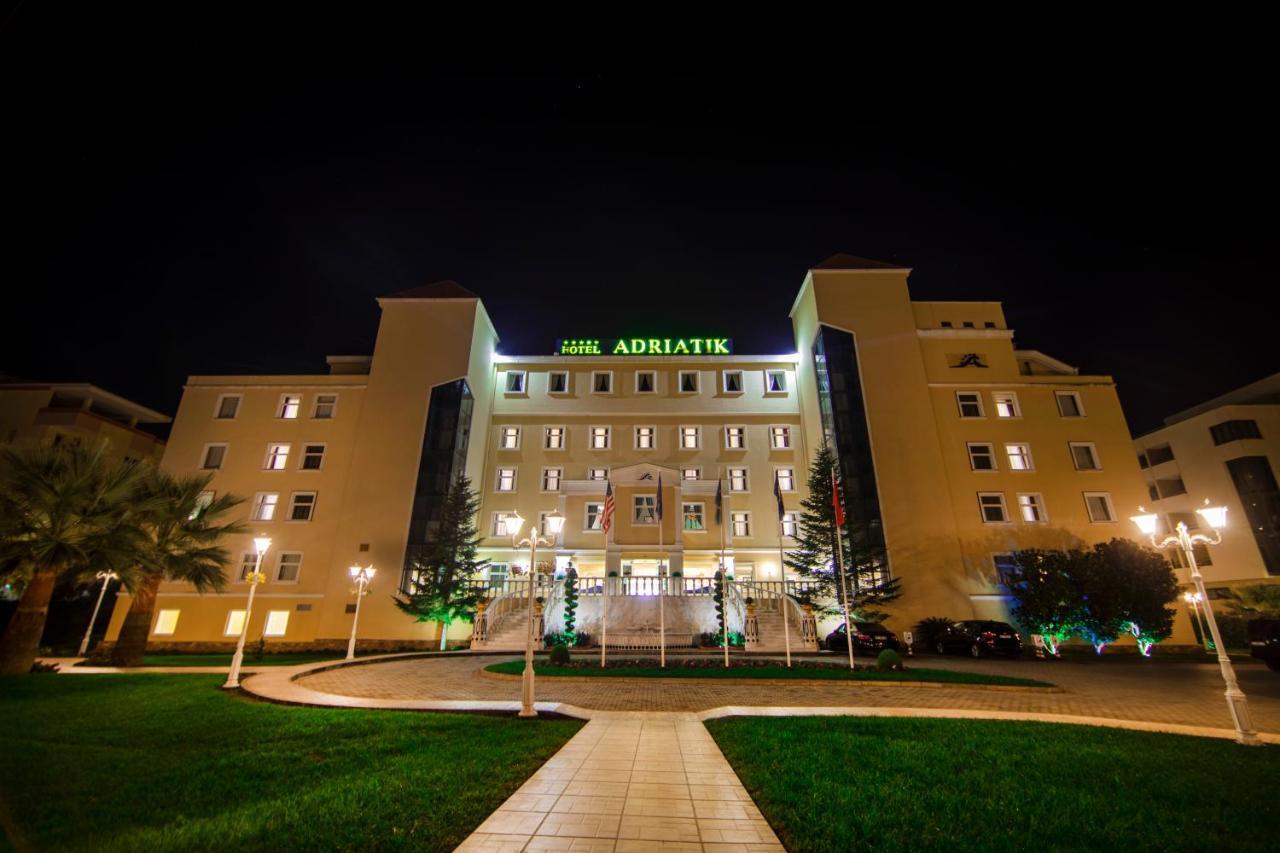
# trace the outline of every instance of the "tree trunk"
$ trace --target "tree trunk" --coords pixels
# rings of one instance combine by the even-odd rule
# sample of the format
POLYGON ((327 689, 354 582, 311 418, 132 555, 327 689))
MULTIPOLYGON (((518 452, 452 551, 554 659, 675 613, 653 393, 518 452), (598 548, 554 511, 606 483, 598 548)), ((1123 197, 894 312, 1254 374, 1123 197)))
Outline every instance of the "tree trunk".
POLYGON ((39 645, 45 626, 49 604, 58 574, 56 569, 51 567, 38 570, 32 576, 0 641, 0 675, 16 675, 29 673, 38 653, 39 645))
POLYGON ((442 621, 439 624, 441 625, 440 644, 440 651, 446 651, 446 640, 449 623, 442 621))
POLYGON ((134 667, 142 665, 148 639, 159 586, 162 579, 157 575, 152 575, 147 577, 133 594, 131 604, 112 651, 111 658, 112 665, 124 667, 134 667))

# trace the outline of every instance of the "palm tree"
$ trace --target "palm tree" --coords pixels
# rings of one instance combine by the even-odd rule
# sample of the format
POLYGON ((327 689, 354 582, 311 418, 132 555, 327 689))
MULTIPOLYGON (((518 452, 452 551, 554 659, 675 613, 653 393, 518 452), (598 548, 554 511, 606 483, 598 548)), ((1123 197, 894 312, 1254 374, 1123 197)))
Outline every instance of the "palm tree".
POLYGON ((135 562, 145 544, 140 517, 150 507, 136 495, 146 469, 134 464, 113 462, 107 457, 105 444, 93 448, 64 444, 57 446, 35 445, 0 447, 0 563, 9 578, 26 584, 20 602, 0 641, 0 675, 29 673, 37 653, 54 587, 58 579, 104 569, 118 570, 135 562))
POLYGON ((1232 615, 1248 619, 1255 618, 1280 618, 1280 584, 1253 584, 1235 588, 1227 596, 1226 606, 1232 615))
POLYGON ((179 581, 190 583, 200 592, 222 589, 226 583, 225 570, 230 560, 230 553, 218 544, 224 536, 246 532, 242 522, 222 520, 227 513, 241 502, 240 498, 227 494, 209 500, 205 498, 212 475, 179 477, 154 468, 143 484, 143 490, 152 499, 143 521, 146 557, 122 577, 133 598, 111 655, 112 663, 118 666, 141 666, 147 642, 159 587, 162 581, 179 581))

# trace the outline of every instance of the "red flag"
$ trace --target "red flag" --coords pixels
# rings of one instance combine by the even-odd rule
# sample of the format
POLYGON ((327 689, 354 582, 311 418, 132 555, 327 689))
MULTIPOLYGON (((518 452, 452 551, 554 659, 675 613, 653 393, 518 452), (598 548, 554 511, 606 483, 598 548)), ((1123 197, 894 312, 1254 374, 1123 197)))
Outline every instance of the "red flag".
POLYGON ((611 482, 607 482, 607 488, 605 500, 602 513, 601 526, 602 531, 607 534, 611 528, 615 509, 615 501, 611 485, 611 482))
POLYGON ((845 523, 845 514, 841 502, 837 485, 835 470, 833 469, 831 473, 832 499, 837 527, 843 527, 845 523))

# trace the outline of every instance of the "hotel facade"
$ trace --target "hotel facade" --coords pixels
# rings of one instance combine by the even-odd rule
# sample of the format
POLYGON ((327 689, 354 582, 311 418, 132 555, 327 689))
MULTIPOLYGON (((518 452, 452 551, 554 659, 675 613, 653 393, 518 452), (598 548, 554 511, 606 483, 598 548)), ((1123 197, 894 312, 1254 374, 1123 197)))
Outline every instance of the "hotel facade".
MULTIPOLYGON (((409 582, 415 555, 430 538, 448 483, 464 472, 479 495, 488 608, 472 642, 493 648, 523 644, 522 578, 528 578, 528 550, 513 548, 500 520, 513 511, 536 525, 556 510, 567 519, 554 545, 537 554, 542 570, 576 568, 583 596, 578 627, 596 637, 607 587, 611 643, 665 627, 672 646, 714 629, 708 581, 723 561, 735 579, 734 604, 754 595, 762 609, 755 648, 778 648, 785 614, 795 642, 807 647, 833 625, 805 625, 781 570, 815 450, 828 441, 840 460, 848 516, 884 538, 888 573, 901 580, 902 597, 888 606, 890 627, 908 631, 921 617, 1009 618, 999 573, 1018 548, 1065 548, 1134 535, 1128 517, 1148 494, 1112 379, 1087 375, 1039 351, 1017 348, 998 302, 912 302, 906 268, 837 254, 805 274, 791 311, 796 351, 765 355, 737 353, 727 338, 559 341, 548 355, 507 355, 480 298, 448 281, 380 298, 382 314, 373 355, 330 357, 328 375, 194 376, 188 380, 162 463, 174 473, 211 472, 213 490, 241 495, 251 533, 228 543, 238 563, 225 593, 200 595, 177 583, 161 588, 151 641, 158 646, 230 645, 238 632, 254 558, 250 535, 271 536, 248 636, 286 647, 341 646, 351 630, 356 593, 347 567, 370 564, 378 570, 359 616, 359 635, 366 648, 428 646, 440 641, 437 624, 415 622, 395 607, 391 596, 409 582), (601 524, 607 487, 612 489, 617 514, 607 535, 601 524), (661 482, 664 519, 653 518, 661 482), (716 519, 716 488, 723 493, 723 519, 716 519), (779 523, 774 483, 787 512, 779 523)), ((547 631, 557 628, 554 585, 547 584, 547 631)), ((115 637, 130 602, 119 598, 108 637, 115 637)), ((472 626, 454 625, 448 640, 465 641, 472 626)), ((744 624, 740 606, 731 609, 731 624, 744 624)))

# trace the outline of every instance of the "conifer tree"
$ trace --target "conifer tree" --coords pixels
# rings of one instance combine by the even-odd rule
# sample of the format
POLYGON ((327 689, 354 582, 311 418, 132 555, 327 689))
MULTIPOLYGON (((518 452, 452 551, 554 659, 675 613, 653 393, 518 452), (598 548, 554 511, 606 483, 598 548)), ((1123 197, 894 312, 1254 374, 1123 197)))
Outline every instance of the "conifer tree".
POLYGON ((578 574, 574 566, 568 565, 563 582, 563 614, 566 638, 569 645, 575 645, 577 641, 575 632, 576 624, 576 614, 579 596, 577 585, 578 574))

